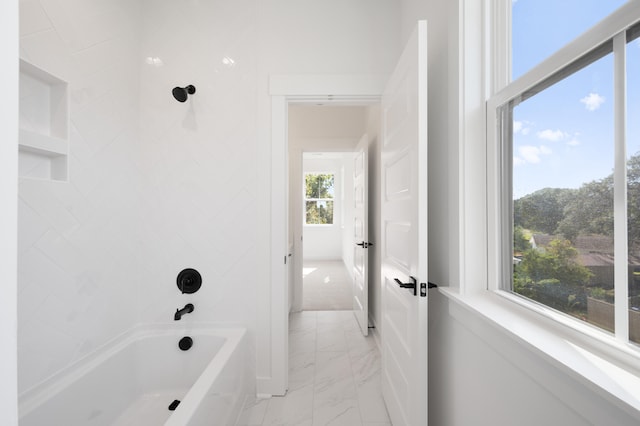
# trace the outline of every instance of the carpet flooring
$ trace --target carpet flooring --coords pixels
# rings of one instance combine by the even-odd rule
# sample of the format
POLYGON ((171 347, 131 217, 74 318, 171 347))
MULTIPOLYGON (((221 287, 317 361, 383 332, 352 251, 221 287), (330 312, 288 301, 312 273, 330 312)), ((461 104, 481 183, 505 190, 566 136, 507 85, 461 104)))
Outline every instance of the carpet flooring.
POLYGON ((317 261, 305 260, 303 266, 303 311, 352 310, 352 281, 351 277, 342 261, 317 261))

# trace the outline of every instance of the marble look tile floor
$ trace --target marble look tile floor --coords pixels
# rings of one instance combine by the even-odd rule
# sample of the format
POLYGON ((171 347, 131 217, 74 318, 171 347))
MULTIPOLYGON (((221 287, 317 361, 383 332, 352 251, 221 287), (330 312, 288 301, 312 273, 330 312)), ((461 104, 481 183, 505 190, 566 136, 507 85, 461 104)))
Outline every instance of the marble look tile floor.
POLYGON ((308 426, 387 426, 391 425, 382 397, 380 383, 380 355, 373 336, 363 337, 351 311, 304 311, 290 315, 289 338, 289 390, 286 396, 247 401, 237 424, 243 426, 303 425, 308 426))

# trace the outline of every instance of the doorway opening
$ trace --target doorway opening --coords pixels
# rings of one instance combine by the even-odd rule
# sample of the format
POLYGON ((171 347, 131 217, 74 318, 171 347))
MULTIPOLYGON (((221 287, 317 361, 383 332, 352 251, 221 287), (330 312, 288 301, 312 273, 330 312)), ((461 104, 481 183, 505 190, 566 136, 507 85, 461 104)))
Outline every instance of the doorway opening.
MULTIPOLYGON (((370 157, 374 163, 372 170, 379 168, 380 100, 386 80, 385 75, 273 75, 270 80, 271 110, 271 198, 270 209, 271 215, 269 261, 271 267, 270 286, 265 286, 260 296, 270 301, 260 313, 270 321, 264 323, 265 332, 270 338, 261 342, 265 353, 258 380, 258 394, 273 395, 284 395, 288 388, 290 341, 289 313, 300 311, 302 291, 294 291, 302 285, 302 253, 301 224, 296 228, 291 223, 301 218, 289 212, 296 205, 291 202, 288 189, 293 180, 289 169, 291 153, 289 149, 290 140, 289 110, 299 105, 316 106, 323 104, 329 106, 364 106, 369 108, 367 127, 375 129, 370 135, 370 150, 374 150, 379 155, 370 157)), ((375 182, 373 192, 379 189, 379 175, 371 177, 375 182)), ((312 151, 332 151, 330 147, 323 146, 312 151)), ((374 312, 379 304, 379 294, 373 303, 374 312)), ((379 268, 379 256, 375 255, 373 260, 379 268)), ((380 281, 376 275, 377 282, 372 287, 378 289, 380 281)), ((349 311, 343 314, 352 315, 349 311)))
POLYGON ((338 310, 352 311, 354 303, 354 173, 356 150, 364 135, 378 133, 370 127, 379 125, 377 104, 343 104, 291 103, 288 109, 289 205, 288 242, 292 255, 289 292, 290 312, 338 310))

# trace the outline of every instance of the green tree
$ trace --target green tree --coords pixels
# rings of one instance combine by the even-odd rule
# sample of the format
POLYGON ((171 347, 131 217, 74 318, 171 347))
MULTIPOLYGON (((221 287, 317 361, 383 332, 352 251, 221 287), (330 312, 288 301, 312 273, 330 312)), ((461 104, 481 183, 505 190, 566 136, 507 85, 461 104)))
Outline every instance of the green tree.
POLYGON ((640 252, 640 153, 637 153, 629 159, 627 163, 627 179, 628 191, 627 195, 628 201, 628 236, 629 246, 632 252, 640 252))
POLYGON ((525 232, 521 226, 516 226, 514 229, 514 253, 522 253, 531 248, 530 239, 525 234, 525 232))
POLYGON ((332 199, 334 195, 334 174, 305 174, 305 194, 307 199, 332 199))
POLYGON ((333 224, 333 201, 306 201, 306 224, 333 224))
POLYGON ((333 224, 334 196, 334 174, 305 174, 305 192, 306 224, 333 224))
POLYGON ((592 272, 577 262, 578 251, 574 248, 569 240, 563 239, 553 239, 545 249, 529 249, 524 253, 521 261, 514 269, 514 291, 532 299, 566 312, 576 309, 585 309, 584 305, 586 285, 592 276, 592 272))
POLYGON ((577 262, 578 251, 574 248, 569 240, 563 239, 553 239, 545 249, 530 249, 525 252, 521 262, 516 269, 519 275, 526 277, 532 282, 536 282, 547 279, 555 279, 564 284, 574 286, 578 285, 582 286, 588 282, 592 275, 591 271, 577 262))
POLYGON ((576 190, 557 188, 544 188, 514 201, 514 224, 523 228, 538 232, 549 234, 553 234, 556 230, 559 223, 564 217, 564 208, 574 194, 576 190))
POLYGON ((584 235, 595 234, 613 237, 613 176, 611 175, 602 179, 583 184, 567 204, 564 210, 564 217, 558 225, 556 232, 561 234, 566 238, 572 241, 579 235, 584 235))

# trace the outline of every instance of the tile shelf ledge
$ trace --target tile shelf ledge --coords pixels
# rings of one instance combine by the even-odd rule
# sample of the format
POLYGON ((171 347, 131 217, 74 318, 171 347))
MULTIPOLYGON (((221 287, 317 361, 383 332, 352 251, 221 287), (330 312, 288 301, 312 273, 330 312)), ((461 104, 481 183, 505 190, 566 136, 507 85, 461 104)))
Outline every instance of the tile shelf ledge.
POLYGON ((43 180, 68 182, 68 157, 69 151, 68 130, 69 126, 68 83, 33 64, 21 59, 20 64, 20 124, 18 145, 19 151, 19 177, 24 178, 33 178, 43 180))
POLYGON ((20 129, 19 132, 19 147, 20 151, 27 151, 49 157, 67 156, 68 152, 68 144, 65 139, 53 136, 46 135, 28 130, 20 129))

